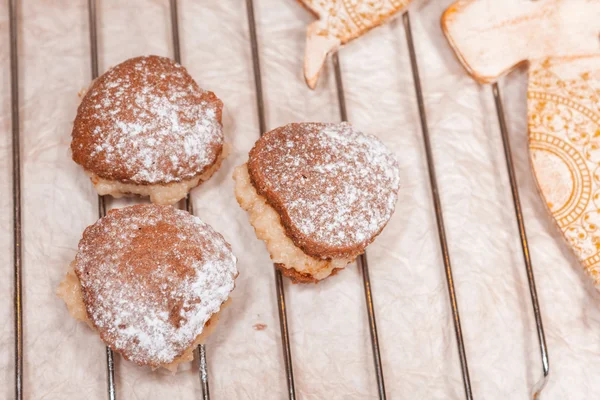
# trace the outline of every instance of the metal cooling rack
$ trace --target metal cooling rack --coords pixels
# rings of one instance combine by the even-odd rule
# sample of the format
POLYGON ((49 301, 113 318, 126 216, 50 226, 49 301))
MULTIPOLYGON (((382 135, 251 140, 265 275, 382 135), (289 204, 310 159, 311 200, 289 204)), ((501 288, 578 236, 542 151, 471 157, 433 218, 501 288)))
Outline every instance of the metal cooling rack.
MULTIPOLYGON (((11 87, 13 214, 13 242, 15 359, 15 399, 22 400, 24 391, 24 377, 23 370, 24 350, 23 345, 21 193, 18 55, 17 40, 18 0, 7 0, 9 11, 11 87)), ((408 48, 416 95, 436 222, 454 325, 466 400, 473 400, 466 353, 451 266, 450 257, 429 132, 423 93, 418 69, 417 56, 410 23, 409 13, 405 12, 402 17, 408 48)), ((506 162, 534 314, 542 364, 542 377, 533 389, 532 398, 539 399, 541 391, 546 384, 549 371, 549 360, 531 260, 505 118, 499 87, 496 82, 492 87, 504 149, 506 162)), ((372 349, 379 399, 386 399, 386 394, 373 299, 373 290, 370 282, 368 261, 366 253, 356 260, 362 274, 372 349)), ((282 344, 289 400, 296 400, 292 356, 287 319, 284 286, 281 272, 274 268, 282 344)), ((257 111, 261 135, 267 131, 260 65, 260 58, 253 0, 246 0, 256 93, 257 111)), ((96 9, 96 0, 88 0, 91 70, 92 79, 98 77, 98 59, 96 9)), ((341 121, 348 120, 339 54, 335 53, 332 58, 341 121)), ((170 10, 174 59, 181 64, 177 0, 170 0, 170 10)), ((199 372, 203 400, 210 400, 205 346, 201 344, 198 348, 199 372)), ((107 396, 109 400, 116 400, 114 353, 106 346, 107 374, 107 396)), ((98 195, 98 215, 102 218, 106 212, 105 198, 98 195)), ((184 208, 193 214, 192 203, 188 195, 184 202, 184 208)))

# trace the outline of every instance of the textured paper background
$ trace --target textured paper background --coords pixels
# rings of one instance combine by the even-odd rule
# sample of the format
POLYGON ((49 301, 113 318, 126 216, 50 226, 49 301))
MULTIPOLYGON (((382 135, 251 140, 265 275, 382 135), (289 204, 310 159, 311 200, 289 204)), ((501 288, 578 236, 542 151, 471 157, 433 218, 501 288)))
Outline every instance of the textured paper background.
MULTIPOLYGON (((475 398, 486 399, 525 399, 541 371, 533 318, 491 91, 467 78, 442 36, 438 18, 451 1, 415 1, 411 13, 423 84, 475 398)), ((23 172, 25 357, 25 398, 30 399, 100 399, 106 396, 104 347, 95 334, 71 318, 54 292, 75 252, 82 230, 96 220, 96 196, 87 178, 67 154, 72 123, 79 100, 76 93, 91 82, 86 1, 25 1, 20 8, 20 74, 23 172)), ((388 227, 368 251, 388 394, 391 399, 460 399, 464 397, 435 224, 403 26, 398 20, 345 47, 341 56, 350 119, 359 129, 379 135, 395 152, 401 165, 402 189, 395 214, 388 227)), ((272 268, 262 242, 256 240, 247 219, 233 199, 232 168, 242 162, 259 134, 245 4, 240 0, 183 1, 180 6, 183 63, 202 87, 215 91, 225 103, 224 127, 234 151, 217 174, 193 194, 196 213, 224 234, 239 257, 240 275, 231 305, 208 344, 211 393, 213 399, 284 399, 286 393, 272 268), (268 325, 262 332, 252 329, 257 322, 268 325)), ((591 399, 600 390, 600 299, 544 211, 529 168, 526 147, 525 70, 518 70, 502 81, 502 86, 550 354, 551 378, 544 395, 548 399, 591 399)), ((316 286, 286 286, 296 383, 300 399, 376 399, 376 389, 360 273, 353 267, 316 286)), ((305 26, 314 19, 293 0, 257 0, 256 7, 268 126, 273 128, 292 121, 339 121, 332 69, 328 67, 315 93, 308 90, 301 77, 305 26)), ((10 181, 10 86, 7 6, 0 4, 0 193, 0 247, 0 399, 13 397, 12 255, 10 181)), ((131 57, 144 54, 172 55, 168 1, 99 1, 100 70, 131 57)), ((117 388, 120 399, 193 399, 201 396, 195 365, 176 375, 145 370, 117 358, 117 388)))

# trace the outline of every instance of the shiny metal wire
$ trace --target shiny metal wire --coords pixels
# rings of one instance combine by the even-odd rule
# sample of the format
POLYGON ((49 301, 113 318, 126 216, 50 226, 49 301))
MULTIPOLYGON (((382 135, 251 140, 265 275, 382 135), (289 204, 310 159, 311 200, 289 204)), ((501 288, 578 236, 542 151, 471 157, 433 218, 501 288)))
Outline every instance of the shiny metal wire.
MULTIPOLYGON (((170 0, 170 10, 174 58, 177 63, 181 64, 181 51, 179 31, 179 17, 177 0, 170 0)), ((197 349, 199 364, 199 378, 202 389, 202 400, 210 400, 210 395, 208 375, 207 356, 206 348, 204 344, 200 344, 197 349)), ((184 208, 191 214, 193 214, 193 204, 190 194, 188 193, 184 201, 184 208)))
MULTIPOLYGON (((374 363, 375 370, 378 388, 378 393, 380 400, 386 400, 386 395, 383 371, 380 352, 380 346, 378 336, 375 313, 373 301, 372 286, 370 280, 369 269, 366 251, 357 258, 357 265, 362 272, 363 282, 369 326, 374 363)), ((332 62, 334 69, 340 116, 342 121, 348 121, 347 109, 346 105, 341 68, 338 51, 332 55, 332 62)))
POLYGON ((22 303, 23 299, 22 292, 22 232, 21 209, 21 187, 20 134, 19 99, 18 54, 18 4, 16 0, 8 0, 10 32, 10 60, 11 82, 11 113, 12 135, 12 173, 13 195, 13 266, 14 296, 13 302, 14 310, 14 324, 15 338, 14 342, 15 386, 15 398, 19 400, 23 399, 23 312, 22 303))
MULTIPOLYGON (((288 390, 288 396, 290 400, 295 400, 296 394, 293 370, 292 359, 287 318, 285 296, 282 275, 278 269, 274 268, 278 307, 285 368, 288 390)), ((246 0, 247 14, 253 63, 257 109, 259 122, 260 136, 267 131, 266 124, 265 111, 258 45, 257 32, 254 10, 253 0, 246 0)))
POLYGON ((523 255, 528 281, 530 293, 535 320, 542 365, 542 377, 535 385, 532 391, 532 399, 538 399, 541 397, 541 393, 547 382, 549 373, 549 360, 545 336, 539 304, 531 258, 528 243, 516 177, 510 143, 509 137, 501 95, 498 83, 493 83, 492 88, 504 149, 505 158, 510 184, 515 212, 520 238, 523 255))
MULTIPOLYGON (((97 78, 99 74, 98 59, 97 28, 96 5, 96 0, 88 0, 88 10, 89 24, 90 44, 91 70, 92 80, 97 78)), ((116 400, 115 370, 114 357, 113 351, 106 345, 106 358, 107 366, 106 370, 107 374, 107 396, 109 400, 116 400)), ((98 196, 98 213, 100 219, 106 215, 106 206, 104 196, 98 196)))
POLYGON ((472 391, 465 347, 462 332, 462 328, 454 283, 449 251, 445 229, 442 206, 440 199, 434 160, 428 126, 423 94, 418 67, 416 52, 410 22, 409 13, 405 12, 403 16, 403 20, 409 53, 420 119, 421 128, 429 174, 430 185, 432 193, 433 204, 435 212, 439 239, 442 253, 449 297, 452 313, 464 387, 466 399, 470 400, 473 399, 472 391))
POLYGON ((178 9, 177 0, 170 0, 170 12, 172 33, 173 47, 174 58, 176 62, 181 64, 181 56, 180 43, 178 9))
POLYGON ((207 362, 206 349, 204 345, 199 345, 197 348, 199 364, 199 376, 202 388, 202 400, 210 400, 210 394, 208 380, 208 373, 207 362))

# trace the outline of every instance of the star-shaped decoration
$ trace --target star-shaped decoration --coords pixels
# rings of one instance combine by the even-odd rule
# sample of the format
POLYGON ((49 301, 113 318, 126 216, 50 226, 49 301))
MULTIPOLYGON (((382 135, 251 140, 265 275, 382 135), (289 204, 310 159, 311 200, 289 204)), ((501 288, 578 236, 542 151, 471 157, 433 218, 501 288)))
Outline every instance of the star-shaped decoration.
POLYGON ((411 0, 298 0, 301 4, 315 15, 319 19, 307 28, 307 36, 304 65, 304 73, 307 84, 311 89, 315 88, 321 70, 328 55, 346 43, 362 35, 371 29, 384 23, 407 7, 411 0))

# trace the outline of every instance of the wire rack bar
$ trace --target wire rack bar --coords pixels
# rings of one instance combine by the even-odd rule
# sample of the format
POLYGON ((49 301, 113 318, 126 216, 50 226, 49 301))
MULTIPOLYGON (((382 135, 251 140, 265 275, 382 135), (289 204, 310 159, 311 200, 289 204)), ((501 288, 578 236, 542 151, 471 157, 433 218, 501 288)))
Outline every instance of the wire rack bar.
POLYGON ((13 195, 13 249, 14 291, 14 324, 15 338, 14 342, 15 356, 14 360, 15 368, 15 398, 19 400, 23 399, 23 331, 22 288, 22 234, 21 211, 21 177, 20 144, 19 97, 18 58, 17 0, 8 0, 10 27, 10 59, 11 81, 11 112, 12 134, 12 173, 13 195))
MULTIPOLYGON (((366 252, 357 257, 357 265, 362 272, 363 282, 369 326, 374 363, 378 389, 379 399, 386 400, 386 395, 384 379, 376 321, 373 299, 372 288, 370 279, 367 255, 366 252)), ((348 121, 347 109, 340 62, 338 51, 332 55, 332 61, 334 68, 337 93, 340 116, 342 121, 348 121)))
POLYGON ((174 58, 177 63, 181 63, 181 56, 179 30, 178 13, 178 9, 177 0, 170 0, 170 10, 171 22, 172 34, 173 46, 174 58))
POLYGON ((293 371, 292 358, 289 336, 289 331, 287 319, 285 295, 284 290, 282 272, 274 268, 276 284, 276 293, 278 301, 278 311, 280 323, 280 328, 282 339, 282 344, 284 355, 286 373, 286 377, 288 388, 289 400, 295 400, 295 387, 293 371))
MULTIPOLYGON (((178 5, 176 0, 170 0, 170 10, 174 58, 177 63, 181 64, 181 51, 179 31, 178 5)), ((204 344, 200 344, 197 348, 199 364, 199 377, 202 389, 202 400, 209 400, 210 396, 208 376, 207 356, 206 348, 204 344)), ((184 201, 184 208, 191 214, 193 214, 193 205, 190 194, 188 193, 184 201)))
POLYGON ((207 362, 206 349, 204 345, 199 345, 197 348, 199 364, 199 376, 202 388, 202 400, 210 400, 210 394, 208 380, 208 373, 207 362))
POLYGON ((430 184, 437 225, 438 234, 443 258, 448 290, 454 325, 457 344, 466 399, 471 400, 473 399, 465 347, 462 331, 456 293, 454 285, 450 256, 445 229, 442 206, 440 199, 434 160, 431 144, 423 93, 418 67, 416 52, 411 27, 409 13, 405 12, 403 15, 403 23, 405 30, 418 106, 423 140, 424 144, 430 184))
MULTIPOLYGON (((288 395, 290 400, 295 400, 296 394, 293 370, 292 359, 287 318, 285 297, 282 274, 277 268, 274 268, 279 317, 285 367, 288 390, 288 395)), ((257 33, 253 0, 246 0, 247 15, 249 27, 250 40, 253 63, 254 78, 260 134, 261 135, 267 131, 266 124, 265 111, 258 45, 257 33)))
POLYGON ((535 385, 532 391, 532 399, 539 399, 542 391, 548 379, 549 371, 549 360, 545 336, 539 304, 534 275, 528 243, 516 177, 505 116, 500 90, 498 84, 494 83, 492 88, 503 144, 507 169, 509 178, 516 218, 518 226, 524 260, 528 281, 532 304, 535 320, 542 365, 542 377, 535 385))
POLYGON ((107 346, 106 347, 107 375, 107 396, 109 400, 116 400, 115 370, 114 359, 113 351, 107 346))
MULTIPOLYGON (((96 79, 99 75, 98 58, 97 23, 96 0, 88 0, 88 10, 89 24, 90 44, 91 70, 92 80, 96 79)), ((107 346, 105 347, 107 365, 106 369, 107 375, 107 396, 109 400, 116 400, 115 370, 114 357, 113 351, 107 346)), ((104 196, 98 196, 98 213, 100 219, 106 215, 106 204, 104 196)))

